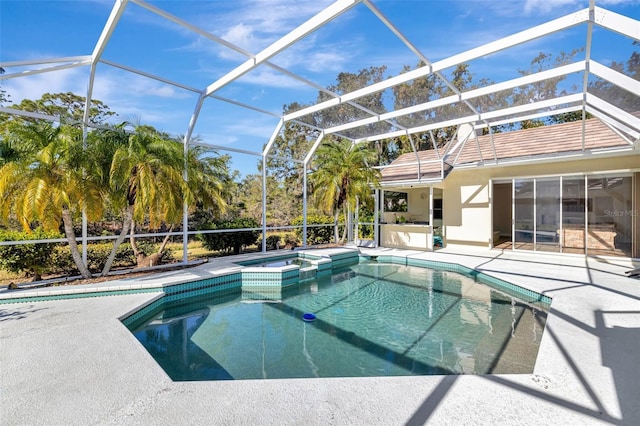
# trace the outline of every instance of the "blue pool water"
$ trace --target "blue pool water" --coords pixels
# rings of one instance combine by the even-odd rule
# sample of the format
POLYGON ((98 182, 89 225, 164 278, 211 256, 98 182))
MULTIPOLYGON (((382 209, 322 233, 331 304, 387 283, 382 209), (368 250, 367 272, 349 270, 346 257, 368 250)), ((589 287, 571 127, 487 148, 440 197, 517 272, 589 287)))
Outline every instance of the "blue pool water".
POLYGON ((297 265, 303 268, 312 266, 312 263, 303 259, 299 258, 291 258, 289 259, 285 259, 272 261, 268 261, 255 264, 251 264, 248 266, 267 267, 279 267, 293 265, 297 265))
POLYGON ((546 319, 546 307, 523 302, 460 274, 414 267, 364 262, 335 273, 323 281, 308 281, 283 292, 281 300, 244 303, 241 291, 166 304, 141 323, 131 325, 133 333, 173 380, 202 380, 452 374, 532 373, 546 319), (310 322, 303 320, 304 313, 313 313, 317 318, 310 322))

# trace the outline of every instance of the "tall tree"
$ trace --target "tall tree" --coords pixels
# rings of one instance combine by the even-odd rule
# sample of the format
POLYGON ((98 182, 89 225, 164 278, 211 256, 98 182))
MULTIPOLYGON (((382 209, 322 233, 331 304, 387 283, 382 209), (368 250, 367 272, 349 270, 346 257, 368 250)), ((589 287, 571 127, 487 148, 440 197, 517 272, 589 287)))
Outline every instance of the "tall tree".
MULTIPOLYGON (((362 119, 369 118, 374 114, 382 114, 388 111, 385 105, 384 90, 357 98, 351 103, 343 103, 314 114, 315 120, 319 126, 325 128, 352 122, 362 119)), ((363 68, 356 73, 343 72, 338 74, 336 83, 327 87, 329 91, 340 95, 347 94, 384 80, 387 68, 386 66, 363 68)), ((342 135, 354 139, 383 133, 391 129, 391 124, 383 121, 345 131, 342 135)), ((374 145, 378 153, 378 158, 384 158, 386 154, 387 144, 378 140, 374 145)), ((325 92, 319 92, 317 99, 319 103, 333 98, 325 92)))
MULTIPOLYGON (((10 101, 10 97, 4 89, 3 89, 0 84, 0 107, 4 107, 6 103, 10 101)), ((0 67, 0 75, 4 74, 5 72, 4 68, 0 67)))
MULTIPOLYGON (((76 95, 70 91, 65 93, 46 93, 38 100, 23 99, 20 103, 11 105, 11 108, 26 111, 55 116, 59 117, 61 121, 68 123, 81 123, 83 119, 86 100, 85 97, 76 95)), ((109 107, 101 101, 96 99, 92 99, 89 114, 89 124, 102 124, 108 119, 117 115, 115 112, 111 111, 109 107)), ((34 122, 35 119, 18 116, 12 118, 19 121, 34 122)))
MULTIPOLYGON (((301 162, 305 157, 308 151, 319 135, 319 131, 312 127, 306 126, 296 122, 286 122, 283 131, 277 136, 269 154, 279 158, 267 157, 267 174, 281 184, 281 197, 269 200, 268 211, 276 213, 284 218, 287 224, 301 212, 301 202, 303 195, 303 166, 301 162), (282 197, 286 197, 282 202, 288 202, 289 208, 283 210, 273 204, 273 201, 280 201, 282 197), (283 159, 290 159, 298 161, 288 161, 283 159)), ((284 115, 298 110, 305 106, 296 103, 284 106, 284 115)), ((257 169, 262 170, 261 161, 257 169)), ((267 185, 274 186, 269 180, 267 185)))
POLYGON ((334 238, 337 243, 342 242, 345 236, 346 228, 340 240, 338 234, 338 221, 340 213, 354 210, 358 201, 370 199, 372 188, 379 185, 380 175, 379 171, 370 167, 371 162, 375 161, 376 152, 363 144, 355 145, 348 140, 344 139, 335 142, 327 139, 319 148, 314 163, 314 170, 310 175, 313 197, 316 206, 334 217, 334 238))
MULTIPOLYGON (((292 205, 292 199, 297 199, 297 197, 293 197, 291 192, 286 189, 284 183, 271 175, 267 175, 266 185, 267 187, 267 212, 266 223, 270 226, 279 226, 290 225, 296 214, 300 214, 300 207, 297 205, 292 205)), ((257 174, 253 174, 245 177, 239 186, 238 202, 241 208, 239 213, 243 216, 250 217, 260 224, 262 216, 262 176, 257 174)))
POLYGON ((20 156, 19 149, 19 140, 16 136, 16 131, 20 131, 22 125, 18 125, 14 122, 7 122, 3 123, 0 123, 0 167, 9 162, 17 160, 20 156))
MULTIPOLYGON (((450 75, 445 75, 450 85, 442 78, 435 74, 430 74, 393 87, 394 99, 394 106, 396 110, 432 101, 454 95, 454 88, 461 92, 474 88, 473 77, 467 64, 463 63, 456 66, 450 75)), ((402 126, 408 128, 417 127, 440 120, 444 120, 463 115, 468 115, 471 111, 466 105, 460 102, 413 113, 398 118, 398 123, 402 126)), ((434 148, 434 144, 438 147, 443 147, 454 137, 456 126, 451 126, 412 135, 412 139, 417 150, 426 150, 434 148)), ((392 141, 394 149, 391 151, 394 158, 413 149, 407 137, 403 137, 392 141)), ((404 66, 402 73, 411 71, 410 66, 404 66)), ((417 63, 417 68, 424 67, 424 62, 417 63)))
POLYGON ((49 123, 39 123, 15 126, 9 137, 18 149, 19 156, 5 163, 0 170, 0 217, 4 220, 8 219, 10 212, 14 213, 24 229, 30 231, 33 224, 39 224, 44 230, 57 231, 62 222, 74 262, 83 277, 87 278, 91 276, 81 257, 77 244, 73 221, 84 209, 89 219, 95 219, 101 217, 103 192, 91 175, 83 173, 83 167, 85 160, 80 129, 62 125, 56 127, 49 123))
MULTIPOLYGON (((621 87, 602 79, 598 78, 589 83, 589 92, 627 112, 635 112, 640 111, 640 97, 638 93, 633 93, 625 88, 621 87)), ((634 50, 626 62, 619 62, 613 61, 610 67, 615 70, 633 79, 640 81, 640 50, 634 50)), ((639 46, 640 42, 634 42, 634 46, 639 46)))
MULTIPOLYGON (((569 87, 561 87, 561 83, 566 80, 566 76, 558 76, 524 86, 513 90, 512 95, 508 97, 510 105, 516 106, 550 99, 568 94, 567 90, 574 92, 578 90, 577 86, 569 87)), ((569 64, 573 61, 576 56, 585 49, 575 49, 570 52, 560 52, 556 57, 549 53, 540 52, 536 57, 531 60, 530 65, 528 69, 519 69, 518 73, 524 76, 545 71, 552 68, 569 64)), ((514 130, 538 127, 564 121, 571 121, 574 119, 581 119, 581 114, 570 114, 558 118, 558 120, 551 119, 531 119, 503 126, 500 130, 514 130)))
MULTIPOLYGON (((134 233, 136 223, 147 221, 150 229, 157 229, 164 224, 169 226, 169 231, 182 220, 183 207, 185 202, 193 209, 198 205, 204 208, 214 208, 223 209, 226 205, 223 195, 223 186, 219 179, 220 173, 215 169, 217 162, 203 157, 206 151, 201 148, 190 148, 185 158, 183 144, 148 126, 139 126, 126 139, 126 145, 120 147, 114 152, 109 174, 109 186, 113 205, 122 207, 123 213, 123 220, 121 232, 103 269, 102 274, 107 274, 119 245, 129 232, 134 233), (186 166, 188 179, 184 181, 183 174, 186 166)), ((163 254, 170 236, 166 236, 157 252, 147 258, 138 249, 132 236, 131 241, 139 266, 157 263, 163 254)))

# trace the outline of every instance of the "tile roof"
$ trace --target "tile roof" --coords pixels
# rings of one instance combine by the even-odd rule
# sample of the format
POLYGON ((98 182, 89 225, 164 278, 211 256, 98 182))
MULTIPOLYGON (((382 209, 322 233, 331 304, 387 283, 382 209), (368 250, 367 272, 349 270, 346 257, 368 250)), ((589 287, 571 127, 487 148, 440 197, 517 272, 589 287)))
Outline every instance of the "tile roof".
MULTIPOLYGON (((458 155, 455 166, 468 165, 485 162, 495 163, 496 158, 500 160, 522 158, 530 158, 543 155, 564 154, 575 152, 581 152, 583 148, 582 133, 582 121, 577 121, 516 131, 475 137, 471 136, 464 145, 449 153, 445 165, 445 176, 458 155), (495 149, 495 157, 491 142, 492 136, 495 149)), ((416 163, 420 159, 420 173, 423 179, 428 178, 437 178, 441 176, 441 170, 438 156, 435 150, 428 150, 403 154, 390 165, 394 166, 382 170, 382 182, 412 180, 417 180, 418 174, 418 167, 416 163)), ((584 121, 585 127, 584 149, 588 151, 593 149, 629 146, 628 143, 598 119, 594 118, 584 121)), ((441 148, 439 152, 442 156, 446 148, 441 148)), ((454 145, 458 141, 453 141, 449 143, 454 145)))

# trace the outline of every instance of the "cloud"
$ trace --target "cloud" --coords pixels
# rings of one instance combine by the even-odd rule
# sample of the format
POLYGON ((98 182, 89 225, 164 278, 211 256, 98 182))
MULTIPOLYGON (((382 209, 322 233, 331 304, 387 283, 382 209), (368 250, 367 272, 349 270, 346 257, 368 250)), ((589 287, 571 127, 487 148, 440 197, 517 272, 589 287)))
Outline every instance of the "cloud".
POLYGON ((277 121, 265 119, 262 120, 253 118, 249 119, 243 118, 237 118, 224 127, 224 132, 227 134, 243 135, 257 137, 265 140, 264 142, 268 141, 276 126, 277 121))
POLYGON ((277 125, 277 121, 270 117, 247 116, 240 113, 230 117, 222 123, 212 123, 206 120, 199 120, 194 132, 202 141, 206 143, 243 149, 261 151, 262 144, 266 143, 277 125))
MULTIPOLYGON (((251 54, 256 54, 319 12, 332 2, 327 0, 312 2, 301 2, 297 0, 250 0, 236 2, 237 7, 224 13, 217 9, 212 14, 200 13, 196 18, 198 27, 208 29, 213 34, 237 46, 251 54)), ((247 58, 233 50, 198 36, 183 48, 213 55, 224 60, 240 61, 247 58)), ((306 54, 299 54, 310 50, 300 45, 310 47, 309 40, 313 38, 311 34, 279 55, 279 65, 285 67, 309 63, 311 71, 319 68, 314 68, 316 62, 308 62, 306 54), (282 59, 283 55, 287 55, 285 60, 282 59)), ((331 52, 329 46, 315 46, 311 51, 320 49, 323 55, 331 55, 335 62, 338 58, 338 48, 331 52)), ((341 58, 340 64, 344 62, 347 58, 341 58)))
POLYGON ((326 51, 315 51, 305 58, 308 70, 315 72, 338 71, 344 69, 343 65, 349 60, 342 52, 335 50, 328 50, 326 51))
POLYGON ((255 40, 259 40, 258 34, 266 37, 267 41, 277 35, 278 37, 288 32, 321 11, 333 1, 329 0, 307 1, 291 0, 249 0, 236 2, 238 8, 223 15, 217 15, 217 24, 223 24, 222 28, 232 28, 241 23, 252 33, 256 35, 255 40), (239 9, 243 13, 237 13, 239 9))
MULTIPOLYGON (((573 6, 582 8, 588 6, 588 0, 525 0, 524 11, 527 14, 545 14, 564 7, 573 6)), ((597 0, 596 5, 601 7, 623 5, 629 5, 640 4, 640 0, 597 0)))
MULTIPOLYGON (((193 7, 176 9, 171 12, 218 37, 252 54, 256 54, 331 4, 332 0, 321 0, 312 2, 295 0, 239 0, 222 4, 194 3, 193 7)), ((181 47, 174 47, 168 50, 193 52, 199 54, 192 71, 213 81, 242 63, 248 58, 244 55, 168 21, 161 19, 134 5, 127 8, 127 13, 124 19, 132 19, 143 25, 155 25, 166 31, 171 31, 185 42, 181 47)), ((272 59, 284 68, 303 75, 305 70, 314 73, 339 72, 350 59, 345 53, 348 49, 344 42, 327 42, 317 46, 314 32, 272 59)), ((250 76, 244 79, 245 83, 277 88, 297 88, 300 83, 276 72, 252 71, 250 76)), ((353 42, 351 48, 358 44, 353 42)))
MULTIPOLYGON (((273 38, 265 39, 259 39, 255 33, 255 29, 244 23, 239 23, 228 28, 220 37, 226 41, 245 50, 250 53, 256 53, 263 45, 268 44, 273 40, 273 38)), ((238 54, 236 51, 226 48, 226 47, 218 49, 218 55, 226 59, 233 59, 237 58, 238 54)))
POLYGON ((201 141, 207 144, 217 145, 222 146, 230 146, 234 144, 239 140, 238 136, 233 134, 219 133, 201 133, 197 132, 194 136, 198 136, 201 141))
MULTIPOLYGON (((4 88, 10 96, 13 103, 18 103, 25 99, 29 99, 34 100, 39 99, 46 93, 51 93, 72 92, 86 96, 86 83, 89 75, 89 71, 88 67, 75 68, 19 77, 3 81, 4 88)), ((8 72, 14 72, 13 69, 8 72)))
POLYGON ((358 38, 355 40, 333 40, 321 41, 316 35, 312 34, 273 58, 272 62, 276 63, 280 66, 291 71, 295 69, 309 71, 315 73, 337 72, 343 71, 345 67, 354 57, 359 55, 362 40, 358 38))
MULTIPOLYGON (((182 131, 186 130, 191 109, 182 107, 175 108, 174 102, 188 102, 191 97, 195 105, 195 96, 180 89, 135 74, 99 67, 94 82, 92 98, 100 100, 119 116, 114 121, 126 121, 147 123, 170 132, 182 131)), ((57 93, 72 92, 80 96, 86 96, 89 73, 89 67, 81 67, 19 77, 3 81, 3 89, 7 91, 13 103, 19 103, 24 99, 38 100, 46 93, 57 93)), ((11 73, 19 70, 10 70, 11 73)))
POLYGON ((527 14, 537 13, 535 14, 544 13, 548 13, 552 11, 565 6, 574 5, 579 5, 581 2, 578 0, 526 0, 524 7, 524 12, 527 14))
POLYGON ((261 66, 248 73, 236 81, 239 83, 243 83, 265 87, 289 89, 306 89, 310 87, 286 75, 265 66, 261 66))
POLYGON ((132 74, 124 79, 124 82, 120 79, 116 82, 119 90, 142 97, 150 96, 171 99, 182 99, 190 97, 190 96, 185 90, 141 76, 132 74))

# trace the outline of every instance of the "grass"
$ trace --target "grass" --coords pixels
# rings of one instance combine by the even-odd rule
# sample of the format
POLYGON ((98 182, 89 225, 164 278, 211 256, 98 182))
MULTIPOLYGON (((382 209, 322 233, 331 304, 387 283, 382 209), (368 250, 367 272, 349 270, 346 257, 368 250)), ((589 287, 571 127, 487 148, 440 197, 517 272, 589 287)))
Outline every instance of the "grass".
POLYGON ((0 269, 0 286, 3 285, 7 285, 12 282, 21 282, 29 279, 24 276, 24 274, 19 274, 13 273, 3 270, 0 269))
MULTIPOLYGON (((201 241, 190 241, 187 246, 188 260, 201 259, 215 256, 216 252, 209 251, 203 246, 201 241)), ((168 243, 167 247, 170 251, 171 255, 171 259, 177 261, 182 261, 183 257, 183 246, 182 242, 176 242, 174 243, 168 243)))

